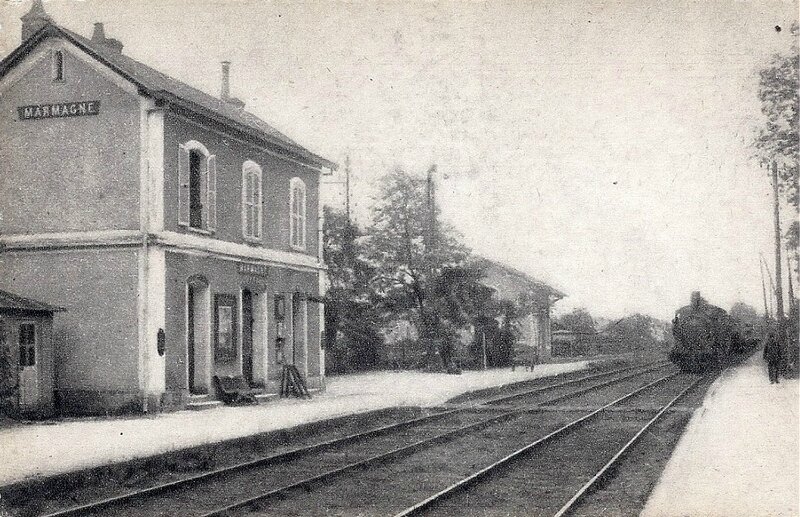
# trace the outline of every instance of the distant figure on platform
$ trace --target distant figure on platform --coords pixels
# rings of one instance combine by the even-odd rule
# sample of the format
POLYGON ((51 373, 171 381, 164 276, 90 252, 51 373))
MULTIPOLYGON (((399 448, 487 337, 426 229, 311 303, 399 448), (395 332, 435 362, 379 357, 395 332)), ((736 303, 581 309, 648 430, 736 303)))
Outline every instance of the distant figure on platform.
POLYGON ((764 348, 763 357, 767 363, 769 378, 771 383, 779 383, 779 372, 782 352, 780 344, 774 331, 770 331, 766 340, 764 348))
POLYGON ((533 347, 533 349, 530 358, 529 366, 529 370, 532 372, 534 371, 534 367, 539 363, 539 355, 537 347, 533 347))

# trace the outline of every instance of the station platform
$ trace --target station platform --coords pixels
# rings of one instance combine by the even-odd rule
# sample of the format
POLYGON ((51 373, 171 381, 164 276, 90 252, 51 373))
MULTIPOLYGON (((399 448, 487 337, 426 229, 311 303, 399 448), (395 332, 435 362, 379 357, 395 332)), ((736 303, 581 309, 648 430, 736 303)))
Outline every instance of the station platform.
POLYGON ((278 399, 261 405, 233 407, 225 406, 199 411, 183 411, 146 416, 135 416, 120 418, 78 418, 26 423, 14 423, 0 428, 3 464, 0 470, 0 487, 25 480, 68 473, 83 469, 116 463, 268 432, 333 418, 392 407, 429 407, 439 405, 456 396, 466 392, 584 369, 590 364, 588 360, 566 363, 536 365, 534 372, 508 368, 479 371, 466 371, 460 375, 453 375, 407 371, 397 372, 391 371, 328 377, 326 391, 314 394, 312 400, 292 399, 278 399))
POLYGON ((778 385, 770 384, 761 349, 744 363, 726 372, 711 386, 701 407, 696 410, 649 499, 641 517, 675 517, 692 516, 715 517, 771 517, 800 515, 800 472, 798 461, 800 454, 800 429, 798 414, 800 399, 797 380, 782 379, 778 385))

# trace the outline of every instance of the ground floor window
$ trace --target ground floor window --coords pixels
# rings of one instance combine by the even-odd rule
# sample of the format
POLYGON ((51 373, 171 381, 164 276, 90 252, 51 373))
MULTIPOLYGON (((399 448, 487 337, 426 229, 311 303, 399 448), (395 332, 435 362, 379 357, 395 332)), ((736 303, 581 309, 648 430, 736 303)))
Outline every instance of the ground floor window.
POLYGON ((236 297, 232 295, 222 294, 215 295, 214 326, 214 356, 216 361, 223 362, 230 362, 236 359, 237 351, 236 346, 237 324, 236 318, 237 314, 237 308, 236 297))

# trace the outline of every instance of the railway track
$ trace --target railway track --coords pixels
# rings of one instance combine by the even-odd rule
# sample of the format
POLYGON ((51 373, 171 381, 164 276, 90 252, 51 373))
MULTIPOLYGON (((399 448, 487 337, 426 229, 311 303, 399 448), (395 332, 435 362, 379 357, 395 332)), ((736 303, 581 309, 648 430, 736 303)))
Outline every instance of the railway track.
POLYGON ((677 402, 702 381, 703 377, 675 374, 651 383, 568 423, 556 430, 520 448, 492 464, 464 478, 431 496, 396 513, 395 517, 419 515, 480 515, 485 514, 550 516, 559 517, 572 514, 586 495, 609 474, 646 432, 659 422, 677 402), (660 399, 659 408, 628 412, 628 418, 619 419, 608 413, 609 409, 629 404, 644 393, 651 403, 660 399), (596 450, 590 454, 581 444, 592 443, 596 450), (667 390, 663 390, 663 383, 672 383, 667 390), (660 391, 652 391, 655 386, 660 386, 660 391), (595 425, 587 425, 591 420, 595 425))
MULTIPOLYGON (((462 407, 449 408, 436 414, 412 419, 283 453, 212 471, 47 514, 51 516, 82 515, 222 515, 261 502, 284 498, 299 490, 303 491, 342 479, 349 474, 375 468, 459 440, 476 441, 470 436, 483 436, 493 428, 510 420, 518 420, 538 407, 624 385, 642 376, 652 376, 668 366, 660 362, 597 373, 484 399, 482 409, 476 412, 474 400, 462 407), (255 495, 242 498, 241 494, 256 491, 255 495)), ((527 425, 523 420, 516 425, 527 425)))

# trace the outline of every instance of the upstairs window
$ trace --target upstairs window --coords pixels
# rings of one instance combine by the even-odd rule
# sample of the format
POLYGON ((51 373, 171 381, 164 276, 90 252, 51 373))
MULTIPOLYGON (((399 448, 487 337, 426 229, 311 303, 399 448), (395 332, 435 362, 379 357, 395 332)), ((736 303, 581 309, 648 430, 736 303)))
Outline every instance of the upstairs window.
POLYGON ((63 51, 55 51, 53 54, 53 81, 64 81, 64 66, 63 51))
POLYGON ((216 157, 210 154, 204 145, 195 141, 179 145, 178 173, 179 181, 179 198, 178 203, 179 225, 197 230, 213 232, 216 226, 216 157))
POLYGON ((257 163, 247 160, 242 167, 242 227, 245 240, 256 241, 260 241, 262 237, 262 169, 257 163))
POLYGON ((297 249, 305 249, 306 245, 306 187, 304 182, 299 178, 294 177, 290 183, 290 246, 297 249))

